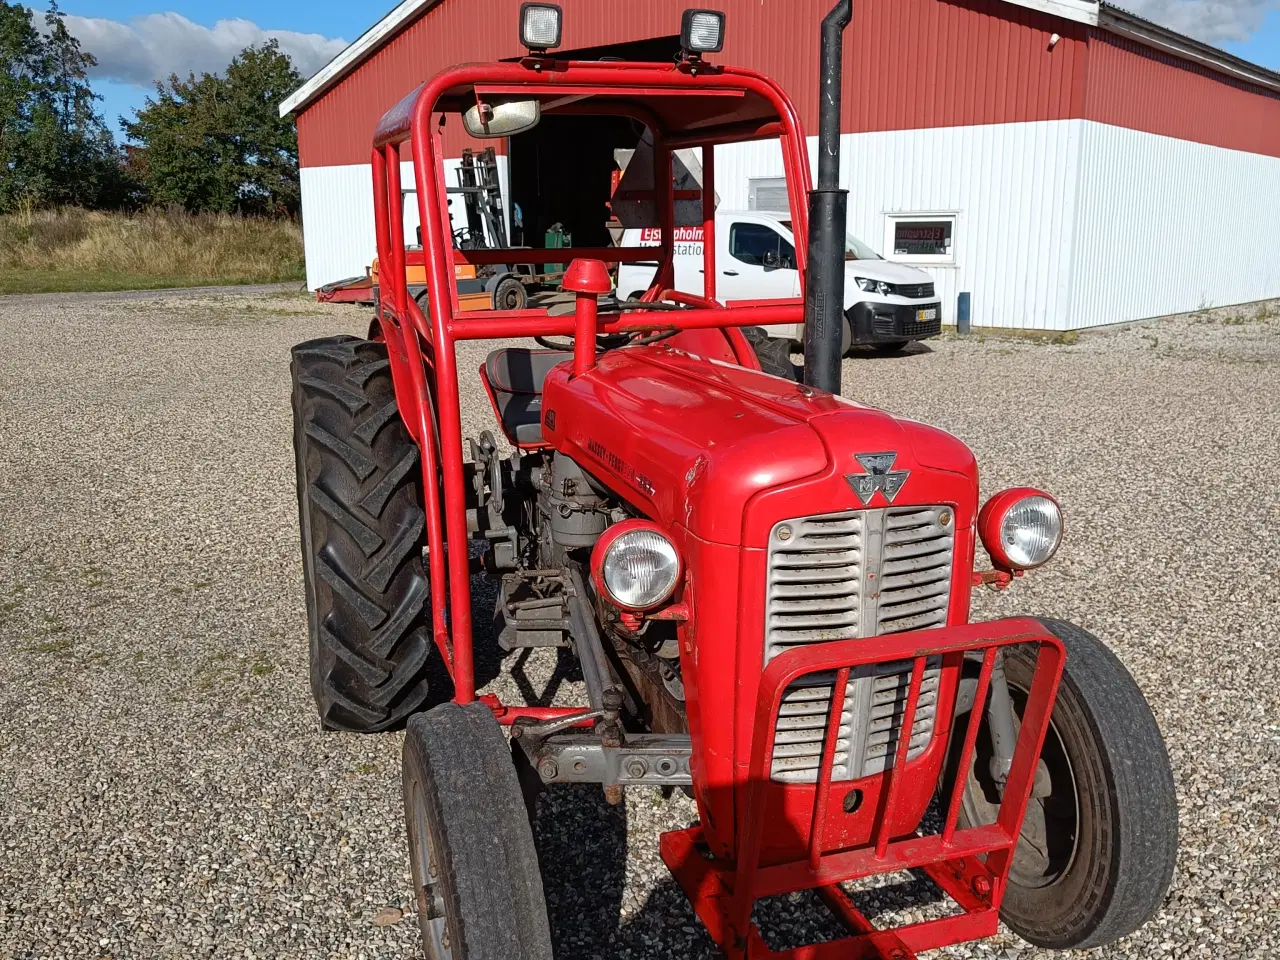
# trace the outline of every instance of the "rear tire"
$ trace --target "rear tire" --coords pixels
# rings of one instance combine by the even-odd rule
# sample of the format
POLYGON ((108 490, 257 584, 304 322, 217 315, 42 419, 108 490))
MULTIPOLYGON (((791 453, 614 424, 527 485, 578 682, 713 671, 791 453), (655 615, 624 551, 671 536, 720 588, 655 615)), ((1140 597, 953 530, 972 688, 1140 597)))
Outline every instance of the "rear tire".
POLYGON ((762 372, 796 382, 800 380, 799 371, 791 361, 791 341, 787 339, 769 337, 764 328, 756 327, 743 327, 742 332, 756 353, 762 372))
MULTIPOLYGON (((1041 759, 1051 778, 1049 795, 1031 799, 1000 913, 1001 919, 1025 941, 1052 949, 1085 949, 1109 944, 1135 931, 1158 911, 1171 882, 1177 850, 1178 818, 1175 788, 1166 748, 1147 702, 1124 666, 1097 638, 1068 622, 1040 619, 1047 629, 1064 642, 1067 656, 1063 676, 1041 759)), ((984 720, 962 804, 961 826, 994 822, 999 796, 987 770, 990 751, 983 704, 975 706, 984 720)), ((1018 646, 1006 653, 1005 670, 1016 709, 1020 714, 1035 668, 1035 652, 1018 646)), ((954 765, 964 725, 957 717, 954 765)))
POLYGON ((424 519, 418 451, 399 418, 385 345, 347 336, 308 341, 293 348, 292 376, 297 489, 309 631, 311 688, 324 729, 367 732, 389 729, 420 708, 427 697, 426 669, 430 648, 427 626, 428 586, 423 564, 424 519))
POLYGON ((542 882, 531 828, 508 744, 490 710, 482 704, 447 703, 409 720, 403 755, 403 788, 415 895, 426 960, 552 960, 553 955, 542 882))

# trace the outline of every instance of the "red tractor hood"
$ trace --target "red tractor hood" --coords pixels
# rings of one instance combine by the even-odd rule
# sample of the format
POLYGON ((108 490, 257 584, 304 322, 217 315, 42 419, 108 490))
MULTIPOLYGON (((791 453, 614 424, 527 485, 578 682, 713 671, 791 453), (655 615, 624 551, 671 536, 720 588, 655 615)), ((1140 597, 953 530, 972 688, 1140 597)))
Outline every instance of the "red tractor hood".
MULTIPOLYGON (((556 367, 546 379, 543 397, 543 437, 660 524, 681 526, 702 540, 730 545, 763 546, 763 531, 750 531, 744 521, 748 503, 759 493, 825 475, 866 473, 855 454, 892 451, 898 454, 893 470, 926 468, 950 474, 975 496, 977 480, 974 458, 963 442, 942 431, 755 371, 693 355, 662 344, 609 351, 588 374, 573 379, 569 363, 556 367)), ((863 505, 849 486, 847 501, 835 509, 854 509, 863 505)))

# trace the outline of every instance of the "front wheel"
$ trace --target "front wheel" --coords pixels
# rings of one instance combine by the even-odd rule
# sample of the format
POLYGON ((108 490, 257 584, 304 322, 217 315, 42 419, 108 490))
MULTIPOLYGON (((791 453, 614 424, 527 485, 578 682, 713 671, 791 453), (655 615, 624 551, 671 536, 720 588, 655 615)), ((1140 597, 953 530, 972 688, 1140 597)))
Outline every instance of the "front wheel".
POLYGON ((497 286, 493 293, 493 306, 495 310, 515 310, 524 309, 527 302, 527 294, 524 285, 517 279, 513 277, 505 277, 497 286))
MULTIPOLYGON (((1066 647, 1065 668, 1041 757, 1042 769, 1025 817, 1000 914, 1005 923, 1022 938, 1038 946, 1057 949, 1098 947, 1130 934, 1154 915, 1170 886, 1177 849, 1178 824, 1175 788, 1167 751, 1150 708, 1128 671, 1097 638, 1068 622, 1040 620, 1066 647)), ((990 774, 991 744, 983 705, 976 705, 982 724, 962 803, 961 826, 995 823, 1001 794, 990 774)), ((1005 671, 1018 720, 1028 695, 1035 668, 1035 651, 1015 646, 1005 655, 1005 671)), ((965 718, 958 717, 952 762, 957 762, 965 718)))
POLYGON ((529 819, 508 744, 490 710, 482 703, 447 703, 409 719, 403 753, 403 789, 414 889, 426 960, 552 960, 552 948, 540 873, 529 819))

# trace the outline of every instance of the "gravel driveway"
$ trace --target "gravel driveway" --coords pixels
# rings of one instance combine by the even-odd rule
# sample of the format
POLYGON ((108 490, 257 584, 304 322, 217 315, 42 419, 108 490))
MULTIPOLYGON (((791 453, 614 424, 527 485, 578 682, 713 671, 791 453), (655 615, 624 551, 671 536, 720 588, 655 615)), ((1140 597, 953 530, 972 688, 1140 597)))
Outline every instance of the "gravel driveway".
MULTIPOLYGON (((316 305, 281 293, 0 298, 0 783, 0 958, 418 957, 411 894, 399 799, 399 736, 320 735, 308 691, 288 400, 288 346, 305 338, 365 329, 367 310, 316 305)), ((1253 309, 1183 318, 1048 342, 990 338, 937 341, 901 357, 847 360, 844 393, 951 430, 973 445, 984 471, 984 494, 1017 482, 1043 486, 1061 496, 1069 533, 1058 559, 1005 594, 979 593, 977 616, 1031 612, 1072 619, 1106 638, 1143 686, 1171 748, 1182 816, 1182 848, 1174 886, 1160 916, 1126 943, 1094 956, 1264 958, 1280 955, 1280 687, 1275 674, 1280 605, 1280 316, 1253 320, 1253 309)), ((559 958, 710 958, 710 945, 657 857, 659 831, 693 816, 689 801, 636 792, 616 811, 588 788, 553 793, 537 823, 559 958)), ((1049 958, 1008 934, 946 955, 1049 958)), ((520 678, 507 662, 493 686, 512 697, 522 683, 545 684, 551 664, 531 659, 520 678)), ((762 907, 786 931, 817 923, 805 898, 762 907)), ((465 392, 470 430, 488 417, 479 390, 465 392)))

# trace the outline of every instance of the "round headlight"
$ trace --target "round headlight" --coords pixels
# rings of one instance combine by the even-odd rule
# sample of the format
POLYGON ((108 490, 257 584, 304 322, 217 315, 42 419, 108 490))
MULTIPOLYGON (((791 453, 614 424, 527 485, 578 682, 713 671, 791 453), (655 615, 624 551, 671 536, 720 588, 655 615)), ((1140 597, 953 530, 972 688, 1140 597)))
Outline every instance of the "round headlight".
POLYGON ((615 536, 603 538, 596 548, 603 551, 597 567, 598 582, 612 601, 621 607, 632 610, 647 610, 667 600, 673 593, 679 580, 680 562, 675 546, 659 530, 647 525, 619 529, 615 536))
POLYGON ((1061 510, 1056 501, 1046 494, 1028 487, 1001 492, 984 506, 979 518, 979 529, 985 546, 997 565, 1011 569, 1030 569, 1042 565, 1052 557, 1061 542, 1063 524, 1061 510))

